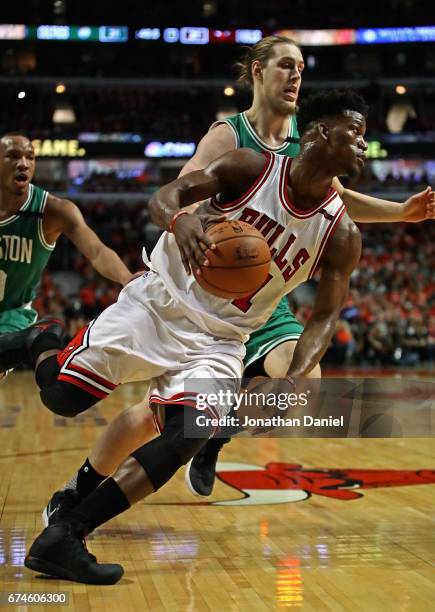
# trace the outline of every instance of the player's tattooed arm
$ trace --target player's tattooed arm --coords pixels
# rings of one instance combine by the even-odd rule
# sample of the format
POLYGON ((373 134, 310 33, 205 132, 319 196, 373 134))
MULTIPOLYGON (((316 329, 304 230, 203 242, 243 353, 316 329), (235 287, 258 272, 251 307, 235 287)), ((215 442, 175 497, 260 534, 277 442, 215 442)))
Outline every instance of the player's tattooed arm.
POLYGON ((227 196, 231 199, 237 199, 255 180, 261 172, 264 166, 264 156, 250 149, 240 149, 228 153, 214 161, 205 169, 192 172, 181 177, 163 187, 154 194, 149 204, 149 208, 152 219, 160 228, 173 232, 179 248, 182 262, 188 274, 192 266, 199 273, 201 265, 209 265, 205 253, 208 248, 215 248, 214 244, 205 234, 207 227, 214 223, 223 221, 226 217, 207 214, 182 214, 182 209, 196 202, 201 201, 218 194, 227 196))
POLYGON ((380 222, 411 222, 416 223, 431 219, 435 219, 435 194, 429 186, 423 191, 413 195, 404 202, 400 203, 386 200, 363 194, 344 188, 336 177, 333 182, 333 186, 337 191, 345 204, 348 214, 354 221, 359 222, 371 223, 380 222))
POLYGON ((326 351, 333 336, 338 318, 348 294, 350 276, 357 265, 361 254, 361 238, 359 230, 349 218, 346 213, 326 248, 321 260, 322 269, 312 314, 296 346, 292 362, 288 371, 288 375, 294 378, 306 376, 319 362, 326 351))

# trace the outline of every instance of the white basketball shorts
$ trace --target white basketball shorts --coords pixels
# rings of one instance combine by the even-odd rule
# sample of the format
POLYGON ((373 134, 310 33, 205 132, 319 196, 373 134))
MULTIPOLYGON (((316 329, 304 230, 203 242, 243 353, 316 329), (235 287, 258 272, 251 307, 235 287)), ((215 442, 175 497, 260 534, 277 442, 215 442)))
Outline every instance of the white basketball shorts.
MULTIPOLYGON (((58 362, 62 366, 57 380, 72 383, 102 400, 120 384, 136 381, 150 381, 150 403, 159 405, 170 404, 197 406, 198 389, 215 394, 238 391, 243 366, 244 346, 240 341, 215 337, 206 333, 188 319, 166 289, 160 277, 155 272, 148 272, 141 277, 131 282, 122 290, 116 303, 108 308, 96 319, 80 331, 58 356, 58 362)), ((230 405, 226 403, 205 408, 214 416, 221 417, 228 413, 230 405)))

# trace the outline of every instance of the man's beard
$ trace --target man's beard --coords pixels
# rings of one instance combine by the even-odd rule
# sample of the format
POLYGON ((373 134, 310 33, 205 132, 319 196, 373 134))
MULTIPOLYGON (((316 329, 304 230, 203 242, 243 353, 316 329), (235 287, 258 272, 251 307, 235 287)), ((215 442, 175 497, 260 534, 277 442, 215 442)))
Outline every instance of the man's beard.
POLYGON ((291 106, 283 101, 273 101, 275 102, 271 105, 274 111, 277 115, 281 115, 283 117, 287 117, 296 113, 296 104, 291 106))

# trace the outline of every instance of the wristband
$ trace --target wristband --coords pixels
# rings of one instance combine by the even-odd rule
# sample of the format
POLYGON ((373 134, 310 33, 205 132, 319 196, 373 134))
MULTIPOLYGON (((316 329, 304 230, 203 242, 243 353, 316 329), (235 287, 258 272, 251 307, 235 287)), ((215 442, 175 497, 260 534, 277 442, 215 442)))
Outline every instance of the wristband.
POLYGON ((176 221, 181 215, 191 214, 187 211, 185 210, 181 210, 176 213, 175 213, 170 222, 167 230, 169 233, 173 233, 173 229, 176 221))

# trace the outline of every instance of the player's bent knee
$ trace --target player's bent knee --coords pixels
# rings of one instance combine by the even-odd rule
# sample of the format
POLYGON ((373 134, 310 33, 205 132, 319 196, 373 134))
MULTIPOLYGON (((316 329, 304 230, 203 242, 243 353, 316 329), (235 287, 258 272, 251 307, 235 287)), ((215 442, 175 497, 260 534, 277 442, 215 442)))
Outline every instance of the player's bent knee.
POLYGON ((53 355, 43 361, 36 367, 35 372, 35 379, 38 386, 42 389, 52 385, 56 382, 60 369, 56 356, 53 355))
POLYGON ((322 377, 322 372, 320 364, 317 364, 306 376, 306 378, 313 379, 321 379, 322 377))
MULTIPOLYGON (((272 378, 285 378, 292 362, 295 349, 297 344, 297 340, 292 340, 284 342, 271 350, 263 359, 263 369, 265 374, 272 378)), ((320 364, 317 364, 304 378, 317 379, 321 379, 322 375, 320 364)), ((253 375, 265 375, 257 369, 253 375)), ((257 363, 261 363, 260 359, 257 363)))
POLYGON ((195 430, 196 417, 198 413, 195 409, 187 407, 181 410, 179 406, 169 406, 166 411, 166 420, 164 429, 161 435, 131 454, 143 468, 156 491, 171 478, 180 467, 185 464, 203 447, 212 431, 205 431, 202 426, 195 430), (185 425, 189 436, 194 436, 198 433, 198 437, 186 437, 185 425))
POLYGON ((68 383, 57 381, 50 385, 42 388, 40 394, 41 400, 46 407, 54 413, 66 417, 74 417, 82 412, 86 410, 99 401, 99 399, 76 387, 68 383))
POLYGON ((40 395, 41 400, 46 407, 56 414, 67 417, 74 417, 78 414, 86 410, 99 401, 100 399, 78 387, 67 382, 58 380, 60 368, 56 356, 53 356, 41 362, 35 371, 35 379, 41 390, 40 395))
POLYGON ((172 446, 179 456, 182 464, 186 464, 204 445, 208 439, 214 432, 214 427, 201 426, 197 424, 198 410, 190 407, 184 407, 183 411, 173 409, 171 414, 166 416, 166 421, 164 430, 162 435, 166 435, 171 442, 172 446))

